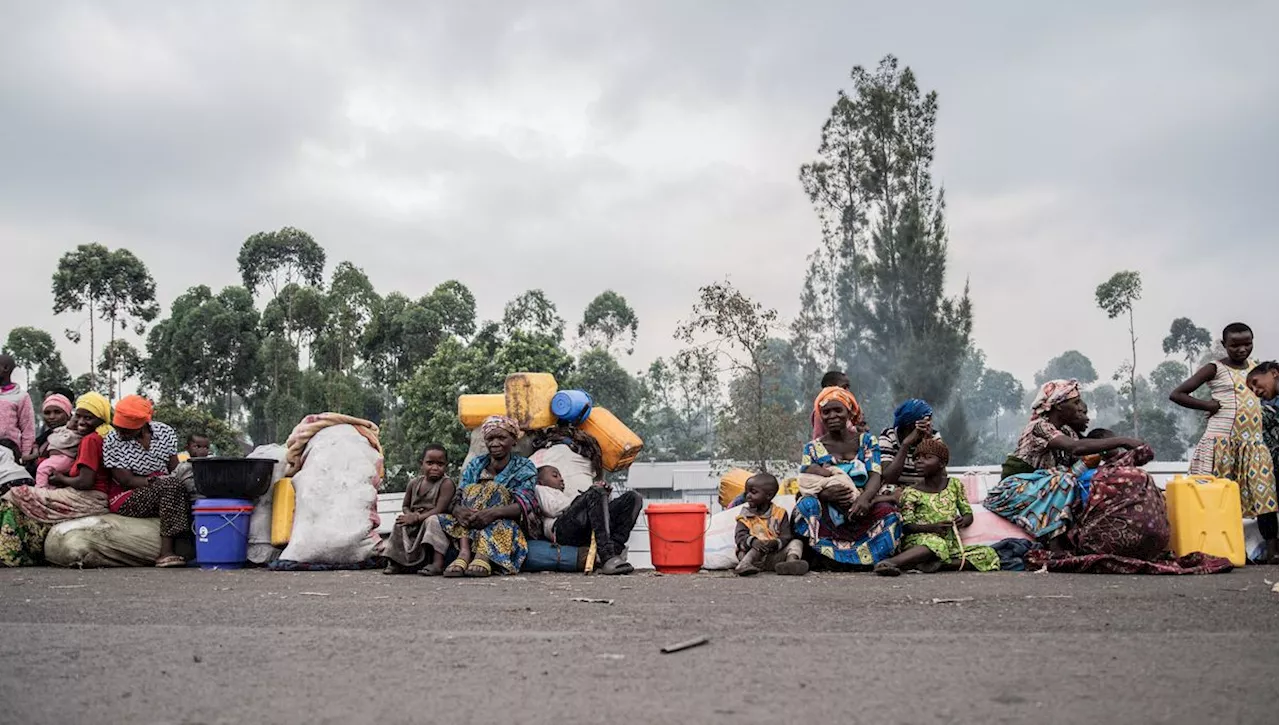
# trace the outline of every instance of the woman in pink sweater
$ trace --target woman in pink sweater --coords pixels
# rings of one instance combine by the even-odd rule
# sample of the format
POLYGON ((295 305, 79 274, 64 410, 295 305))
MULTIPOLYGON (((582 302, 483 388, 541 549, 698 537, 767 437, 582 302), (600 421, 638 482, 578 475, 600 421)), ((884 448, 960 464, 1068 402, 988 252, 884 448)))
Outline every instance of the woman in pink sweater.
POLYGON ((0 439, 7 438, 17 443, 21 458, 25 460, 35 454, 35 422, 32 404, 30 398, 22 387, 12 382, 12 374, 16 366, 13 357, 7 354, 0 354, 0 439))

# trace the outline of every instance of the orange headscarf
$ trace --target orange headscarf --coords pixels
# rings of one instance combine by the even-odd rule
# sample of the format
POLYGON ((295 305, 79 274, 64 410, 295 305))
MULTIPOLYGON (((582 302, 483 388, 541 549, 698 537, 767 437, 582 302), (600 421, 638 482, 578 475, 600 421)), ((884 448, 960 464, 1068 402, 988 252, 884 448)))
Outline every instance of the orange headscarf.
POLYGON ((856 397, 849 391, 839 387, 827 387, 822 390, 815 400, 814 407, 815 415, 820 419, 823 405, 832 401, 841 402, 849 411, 849 417, 851 422, 855 424, 862 422, 862 412, 856 397))
POLYGON ((153 410, 153 404, 147 398, 137 395, 127 395, 116 404, 112 422, 114 426, 127 429, 137 429, 141 428, 152 420, 153 410))

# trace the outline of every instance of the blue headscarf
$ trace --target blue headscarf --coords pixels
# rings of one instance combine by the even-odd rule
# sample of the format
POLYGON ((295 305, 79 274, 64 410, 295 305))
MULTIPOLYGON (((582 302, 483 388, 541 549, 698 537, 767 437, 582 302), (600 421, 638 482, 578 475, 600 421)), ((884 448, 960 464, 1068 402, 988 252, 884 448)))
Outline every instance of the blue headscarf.
POLYGON ((899 429, 910 426, 923 419, 933 415, 933 409, 927 402, 921 399, 913 398, 902 402, 894 411, 894 428, 899 429))

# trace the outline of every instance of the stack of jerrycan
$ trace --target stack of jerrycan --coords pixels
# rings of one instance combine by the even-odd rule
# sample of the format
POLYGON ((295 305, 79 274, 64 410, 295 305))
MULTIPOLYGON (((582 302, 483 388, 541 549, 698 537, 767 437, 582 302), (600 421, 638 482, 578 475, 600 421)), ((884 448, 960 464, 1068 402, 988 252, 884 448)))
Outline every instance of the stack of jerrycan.
POLYGON ((1238 484, 1231 480, 1202 475, 1180 476, 1173 477, 1166 487, 1166 505, 1171 532, 1170 547, 1177 556, 1198 552, 1228 559, 1236 566, 1245 566, 1246 552, 1238 484))
MULTIPOLYGON (((458 414, 463 426, 469 430, 479 427, 485 419, 493 415, 505 415, 514 419, 523 430, 539 430, 555 426, 559 420, 551 405, 559 391, 555 377, 551 374, 522 372, 509 375, 505 381, 503 394, 489 395, 463 395, 458 397, 458 414)), ((623 470, 634 461, 643 448, 643 441, 613 414, 603 407, 577 404, 570 406, 573 412, 568 421, 595 439, 601 448, 603 464, 607 471, 623 470), (584 421, 579 418, 584 410, 589 410, 584 421)), ((581 398, 590 401, 590 396, 583 394, 569 396, 576 402, 581 398)), ((565 391, 577 394, 582 391, 565 391)))

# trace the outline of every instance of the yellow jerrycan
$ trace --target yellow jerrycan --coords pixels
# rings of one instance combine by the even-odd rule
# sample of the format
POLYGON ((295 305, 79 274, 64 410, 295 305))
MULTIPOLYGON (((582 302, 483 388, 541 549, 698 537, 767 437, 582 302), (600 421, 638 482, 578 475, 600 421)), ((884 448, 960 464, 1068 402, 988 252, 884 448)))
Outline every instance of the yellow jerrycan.
POLYGON ((605 408, 596 405, 592 410, 588 418, 578 428, 596 440, 601 449, 603 467, 609 471, 618 471, 632 464, 643 448, 643 441, 613 414, 605 408))
POLYGON ((489 416, 506 416, 506 397, 502 394, 470 394, 458 396, 458 413, 459 419, 465 429, 470 431, 479 427, 489 416))
POLYGON ((559 389, 554 376, 548 373, 531 373, 525 372, 511 374, 506 378, 504 389, 506 415, 514 419, 523 430, 537 430, 555 426, 558 421, 551 409, 551 401, 559 389))
POLYGON ((729 508, 733 500, 738 496, 744 493, 747 480, 753 475, 750 471, 738 468, 727 470, 720 479, 718 493, 719 502, 722 508, 729 508))
POLYGON ((1237 567, 1246 565, 1246 552, 1238 484, 1231 480, 1202 475, 1174 476, 1166 488, 1166 507, 1171 530, 1170 547, 1177 556, 1199 552, 1228 559, 1237 567))
POLYGON ((283 547, 289 544, 295 511, 295 491, 290 478, 286 477, 278 480, 273 486, 272 497, 271 544, 275 547, 283 547))

